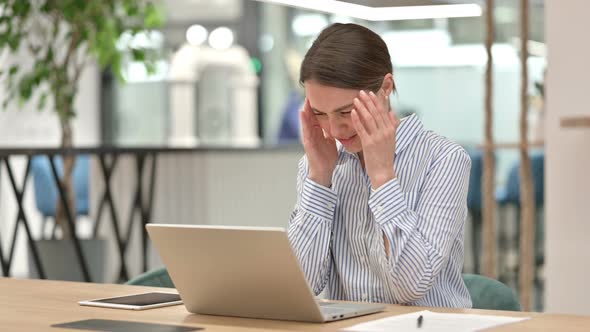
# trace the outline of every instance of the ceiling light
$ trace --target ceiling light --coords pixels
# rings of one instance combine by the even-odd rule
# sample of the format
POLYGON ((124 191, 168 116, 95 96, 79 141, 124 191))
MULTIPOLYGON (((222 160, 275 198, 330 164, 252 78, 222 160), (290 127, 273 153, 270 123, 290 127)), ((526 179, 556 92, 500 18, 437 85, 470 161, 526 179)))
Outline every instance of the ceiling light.
POLYGON ((472 17, 481 16, 482 10, 478 4, 461 4, 439 5, 417 6, 379 7, 373 7, 335 0, 256 0, 259 1, 299 8, 324 12, 372 21, 408 20, 419 19, 447 18, 456 17, 472 17))
POLYGON ((316 34, 330 24, 324 14, 316 14, 302 14, 295 16, 292 22, 292 30, 295 35, 303 37, 318 35, 316 34))
POLYGON ((200 45, 206 41, 207 39, 207 32, 206 28, 200 25, 195 24, 189 27, 186 32, 186 38, 189 44, 194 45, 200 45))
POLYGON ((220 50, 227 49, 233 44, 234 36, 232 30, 226 27, 219 27, 212 31, 209 36, 209 44, 212 48, 220 50))

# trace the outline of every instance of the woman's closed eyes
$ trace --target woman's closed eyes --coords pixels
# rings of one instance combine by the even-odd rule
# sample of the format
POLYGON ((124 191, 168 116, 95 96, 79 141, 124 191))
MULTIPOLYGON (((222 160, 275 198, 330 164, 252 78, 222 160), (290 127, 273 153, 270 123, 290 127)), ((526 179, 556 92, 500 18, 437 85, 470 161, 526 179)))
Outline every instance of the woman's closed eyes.
MULTIPOLYGON (((341 116, 350 116, 352 110, 346 110, 348 111, 344 111, 336 112, 336 113, 341 116)), ((319 116, 324 116, 328 115, 326 113, 314 112, 313 113, 314 115, 319 116)))

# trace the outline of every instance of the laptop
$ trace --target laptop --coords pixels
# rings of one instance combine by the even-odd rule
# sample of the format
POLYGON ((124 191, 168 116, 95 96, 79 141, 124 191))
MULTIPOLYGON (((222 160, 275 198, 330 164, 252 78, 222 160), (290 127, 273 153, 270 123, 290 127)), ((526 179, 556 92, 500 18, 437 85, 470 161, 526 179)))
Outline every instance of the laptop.
POLYGON ((146 228, 184 304, 189 312, 201 314, 312 322, 328 322, 382 311, 386 306, 372 303, 333 302, 316 300, 307 282, 297 259, 292 250, 285 230, 281 228, 152 224, 148 224, 146 228))

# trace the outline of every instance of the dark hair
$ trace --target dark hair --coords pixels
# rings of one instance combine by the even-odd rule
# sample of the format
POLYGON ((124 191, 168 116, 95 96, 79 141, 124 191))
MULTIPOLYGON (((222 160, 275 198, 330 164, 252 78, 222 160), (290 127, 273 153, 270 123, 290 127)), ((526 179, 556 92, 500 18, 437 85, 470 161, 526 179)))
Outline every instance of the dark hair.
MULTIPOLYGON (((322 31, 306 54, 301 65, 300 74, 300 83, 310 80, 314 80, 321 84, 338 88, 371 90, 377 92, 381 86, 385 75, 393 72, 390 55, 386 45, 379 35, 365 27, 354 24, 345 24, 335 23, 322 31)), ((393 93, 396 90, 394 82, 393 93)))

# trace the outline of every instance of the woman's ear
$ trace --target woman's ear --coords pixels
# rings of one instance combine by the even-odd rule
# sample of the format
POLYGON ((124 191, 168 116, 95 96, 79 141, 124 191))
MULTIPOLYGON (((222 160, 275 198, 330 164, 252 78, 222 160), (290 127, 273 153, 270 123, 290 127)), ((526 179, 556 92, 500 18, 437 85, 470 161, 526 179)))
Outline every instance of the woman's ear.
POLYGON ((389 96, 395 89, 395 84, 393 79, 393 75, 391 73, 387 73, 389 74, 386 74, 383 80, 381 88, 386 96, 389 96))

